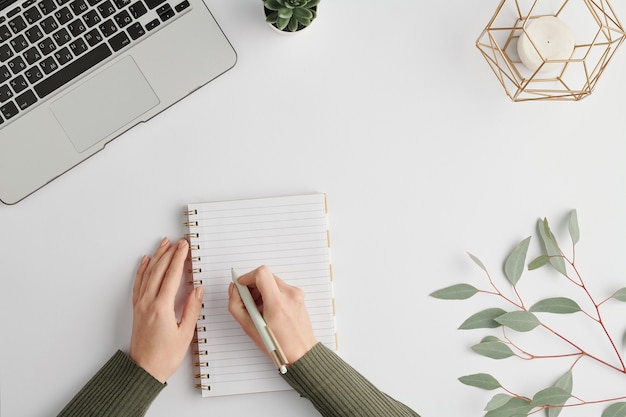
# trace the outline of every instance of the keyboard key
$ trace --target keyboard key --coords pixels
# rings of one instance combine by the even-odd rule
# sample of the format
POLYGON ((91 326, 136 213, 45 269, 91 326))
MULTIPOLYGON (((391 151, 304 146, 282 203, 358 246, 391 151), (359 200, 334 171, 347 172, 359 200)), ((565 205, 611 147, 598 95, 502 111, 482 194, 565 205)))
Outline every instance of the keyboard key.
POLYGON ((60 25, 63 25, 70 21, 74 17, 72 13, 68 7, 63 7, 63 8, 55 12, 55 17, 57 18, 60 25))
POLYGON ((55 10, 56 10, 57 7, 53 0, 42 0, 38 5, 43 14, 46 15, 50 13, 55 10))
POLYGON ((29 83, 32 84, 30 85, 35 84, 40 81, 43 77, 44 76, 41 70, 36 66, 35 66, 31 68, 24 72, 24 75, 29 83))
POLYGON ((75 56, 81 55, 83 53, 87 51, 88 47, 84 40, 79 38, 72 42, 68 45, 70 50, 73 52, 75 56))
POLYGON ((34 44, 38 42, 38 41, 44 37, 42 30, 38 27, 40 26, 33 26, 24 32, 26 36, 30 43, 34 44))
POLYGON ((147 9, 141 1, 138 1, 130 6, 129 6, 128 10, 135 19, 137 19, 147 13, 147 9))
POLYGON ((132 22, 133 20, 130 15, 126 10, 124 10, 114 16, 114 18, 117 24, 120 28, 123 28, 132 22))
POLYGON ((67 47, 63 47, 63 48, 57 51, 54 55, 58 62, 61 66, 67 63, 73 59, 73 55, 67 47))
POLYGON ((27 25, 22 16, 17 16, 9 21, 8 24, 12 31, 16 34, 20 32, 25 29, 27 25))
POLYGON ((150 31, 154 29, 158 26, 160 25, 160 21, 158 19, 154 19, 146 24, 145 29, 146 27, 146 30, 150 31))
POLYGON ((63 28, 53 34, 52 37, 58 46, 62 46, 68 42, 72 39, 70 35, 67 30, 67 29, 63 28))
POLYGON ((56 50, 56 45, 50 36, 38 43, 38 46, 41 52, 44 56, 49 54, 56 50))
POLYGON ((42 18, 42 16, 38 9, 34 6, 24 11, 23 15, 27 23, 31 25, 38 21, 38 20, 42 18))
POLYGON ((92 30, 85 34, 85 39, 89 45, 89 46, 93 46, 102 41, 103 39, 102 35, 100 34, 98 30, 94 28, 92 30))
POLYGON ((41 61, 40 66, 42 67, 41 68, 45 74, 49 74, 57 69, 58 69, 58 65, 52 56, 51 56, 41 61))
POLYGON ((62 6, 66 4, 66 3, 70 1, 71 0, 56 0, 56 4, 57 2, 58 6, 62 6))
POLYGON ((186 0, 182 2, 175 6, 175 11, 179 13, 186 9, 190 7, 190 5, 189 1, 186 0))
POLYGON ((116 6, 118 9, 122 9, 127 6, 131 3, 131 0, 114 0, 114 2, 116 6))
POLYGON ((79 36, 81 34, 86 30, 86 26, 85 25, 80 18, 79 18, 68 24, 67 28, 71 34, 75 37, 79 36))
POLYGON ((7 84, 3 84, 5 85, 0 86, 0 103, 3 103, 13 97, 13 93, 7 84))
POLYGON ((54 18, 55 17, 51 16, 41 21, 40 25, 43 30, 46 34, 48 34, 52 32, 57 29, 58 29, 58 24, 54 18))
POLYGON ((104 0, 87 0, 87 2, 90 6, 94 6, 101 2, 102 1, 104 0))
POLYGON ((128 27, 127 30, 128 33, 133 40, 135 40, 144 35, 146 32, 145 30, 140 23, 136 22, 135 23, 128 27))
POLYGON ((70 81, 113 54, 106 43, 102 43, 66 66, 42 81, 34 87, 35 91, 40 98, 45 97, 70 81))
POLYGON ((29 42, 26 39, 22 34, 20 34, 14 38, 9 42, 15 52, 15 53, 19 53, 25 49, 29 46, 29 42))
POLYGON ((0 107, 0 111, 4 116, 6 120, 10 119, 16 115, 17 115, 18 111, 17 107, 11 100, 0 107))
POLYGON ((90 28, 101 22, 101 18, 95 10, 92 10, 88 12, 83 16, 84 21, 89 28, 90 28))
POLYGON ((126 34, 125 32, 121 32, 109 39, 109 43, 111 46, 114 52, 118 51, 129 44, 130 44, 130 40, 126 34))
POLYGON ((89 7, 88 7, 87 3, 83 0, 74 0, 70 5, 71 8, 75 15, 79 15, 87 11, 89 7))
POLYGON ((24 110, 32 105, 37 101, 37 97, 35 95, 32 91, 33 90, 28 90, 15 98, 15 101, 21 110, 24 110))
POLYGON ((18 7, 6 13, 7 18, 10 18, 18 14, 18 13, 22 10, 18 7))
POLYGON ((4 25, 0 26, 0 42, 3 42, 11 38, 13 35, 8 26, 7 25, 4 25))
POLYGON ((104 19, 112 15, 116 12, 116 10, 112 3, 108 0, 98 5, 97 8, 101 15, 104 19))
POLYGON ((109 37, 114 34, 117 30, 117 26, 115 24, 112 19, 110 19, 99 25, 100 30, 105 37, 109 37))
POLYGON ((163 22, 167 21, 175 15, 174 11, 169 4, 165 4, 156 10, 158 15, 163 22))
POLYGON ((40 60, 42 56, 36 47, 31 47, 31 48, 24 52, 23 55, 24 58, 29 65, 31 65, 40 60))
POLYGON ((19 93, 27 88, 28 88, 28 84, 22 75, 20 75, 15 78, 9 82, 9 84, 12 88, 15 93, 19 93))
POLYGON ((0 61, 3 62, 7 61, 9 59, 14 55, 13 51, 8 44, 4 44, 0 46, 0 61))
POLYGON ((145 1, 147 5, 150 9, 154 9, 155 8, 165 1, 166 0, 145 0, 145 1))
POLYGON ((0 68, 0 83, 2 83, 9 80, 12 76, 11 72, 10 71, 6 65, 2 65, 0 68))
POLYGON ((24 70, 26 68, 26 64, 23 59, 19 56, 16 57, 9 61, 7 65, 13 74, 17 74, 24 70))
POLYGON ((25 1, 22 5, 22 7, 26 8, 30 6, 35 4, 36 2, 36 0, 29 0, 25 1))

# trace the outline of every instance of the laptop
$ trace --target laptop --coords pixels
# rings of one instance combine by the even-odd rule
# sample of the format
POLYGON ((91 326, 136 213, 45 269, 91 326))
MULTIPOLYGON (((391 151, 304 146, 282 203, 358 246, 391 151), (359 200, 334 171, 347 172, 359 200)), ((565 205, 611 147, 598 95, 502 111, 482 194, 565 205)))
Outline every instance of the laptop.
POLYGON ((144 122, 233 67, 237 59, 235 51, 202 0, 0 0, 0 202, 7 204, 15 204, 86 159, 105 148, 106 144, 139 123, 144 122))

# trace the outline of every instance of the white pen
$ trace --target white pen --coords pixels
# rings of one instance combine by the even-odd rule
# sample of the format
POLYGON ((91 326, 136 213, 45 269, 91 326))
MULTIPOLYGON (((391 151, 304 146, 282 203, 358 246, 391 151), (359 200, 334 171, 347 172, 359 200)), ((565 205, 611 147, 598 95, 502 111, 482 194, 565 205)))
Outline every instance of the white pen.
POLYGON ((232 279, 253 322, 266 348, 280 373, 284 375, 287 371, 287 366, 288 362, 278 343, 275 338, 273 333, 264 320, 255 303, 247 286, 239 284, 238 280, 239 275, 234 268, 231 268, 232 279))

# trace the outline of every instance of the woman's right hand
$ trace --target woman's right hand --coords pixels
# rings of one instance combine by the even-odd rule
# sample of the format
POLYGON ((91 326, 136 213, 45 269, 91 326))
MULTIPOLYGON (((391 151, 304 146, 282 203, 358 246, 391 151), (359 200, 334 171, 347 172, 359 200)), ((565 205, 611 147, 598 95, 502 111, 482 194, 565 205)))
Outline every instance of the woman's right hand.
MULTIPOLYGON (((242 285, 247 285, 255 301, 268 326, 274 334, 287 359, 290 364, 295 362, 317 344, 317 340, 314 336, 309 316, 304 303, 304 292, 299 288, 289 285, 273 274, 267 266, 262 266, 239 277, 238 282, 242 285)), ((231 283, 229 287, 229 311, 238 322, 246 333, 255 343, 259 349, 268 354, 235 285, 231 283)))

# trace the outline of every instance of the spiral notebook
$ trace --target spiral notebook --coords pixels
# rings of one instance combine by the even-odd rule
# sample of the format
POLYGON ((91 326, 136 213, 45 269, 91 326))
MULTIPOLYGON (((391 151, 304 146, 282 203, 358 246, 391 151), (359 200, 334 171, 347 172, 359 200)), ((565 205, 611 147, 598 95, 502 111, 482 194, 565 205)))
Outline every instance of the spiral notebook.
POLYGON ((194 286, 203 286, 205 290, 202 312, 197 323, 196 364, 198 369, 196 385, 205 397, 275 391, 292 389, 282 379, 271 360, 256 348, 227 310, 228 286, 231 281, 231 267, 243 273, 262 265, 268 265, 273 272, 289 284, 299 287, 305 292, 305 303, 310 315, 315 334, 319 341, 336 351, 337 345, 326 197, 323 193, 281 197, 189 204, 186 211, 188 232, 191 250, 191 264, 194 286))

